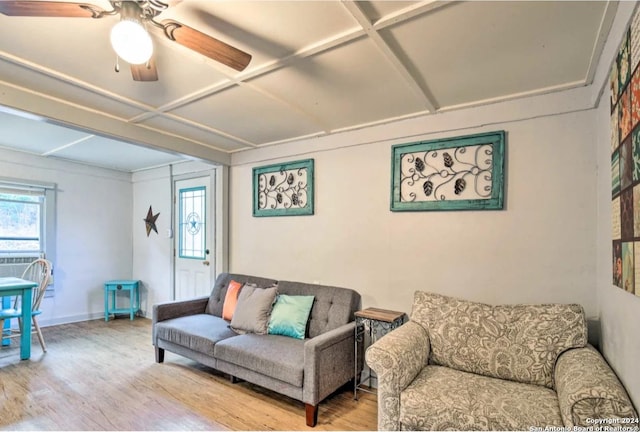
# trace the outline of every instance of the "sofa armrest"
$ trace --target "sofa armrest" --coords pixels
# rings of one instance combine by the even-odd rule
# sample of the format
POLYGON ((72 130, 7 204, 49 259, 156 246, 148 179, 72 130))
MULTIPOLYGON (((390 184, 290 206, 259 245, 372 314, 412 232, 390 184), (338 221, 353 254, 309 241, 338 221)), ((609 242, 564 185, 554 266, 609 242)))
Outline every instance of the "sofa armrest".
POLYGON ((638 426, 637 415, 626 391, 609 365, 599 352, 593 347, 589 345, 583 348, 570 349, 559 356, 554 373, 555 386, 557 391, 561 414, 565 427, 590 427, 605 426, 616 427, 638 426), (625 423, 633 419, 636 423, 625 423))
POLYGON ((354 377, 355 320, 337 328, 305 341, 304 352, 304 369, 303 402, 314 406, 345 383, 354 377))
POLYGON ((156 304, 153 306, 152 313, 152 339, 154 346, 156 341, 156 330, 155 325, 159 322, 179 317, 205 313, 205 310, 209 300, 209 296, 180 301, 173 301, 156 304))
POLYGON ((413 321, 409 322, 382 337, 367 349, 365 356, 367 364, 376 372, 378 379, 378 430, 400 430, 399 416, 400 412, 400 394, 403 389, 408 386, 422 369, 427 365, 430 349, 428 334, 423 327, 413 321))

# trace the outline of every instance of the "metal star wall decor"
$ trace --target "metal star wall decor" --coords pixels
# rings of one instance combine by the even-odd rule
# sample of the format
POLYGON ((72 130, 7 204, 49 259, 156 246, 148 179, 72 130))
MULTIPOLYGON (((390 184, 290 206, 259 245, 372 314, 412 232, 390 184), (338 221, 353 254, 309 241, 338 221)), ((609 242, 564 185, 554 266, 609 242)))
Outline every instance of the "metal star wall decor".
POLYGON ((147 237, 149 236, 152 229, 157 233, 158 233, 156 225, 156 221, 160 213, 153 215, 152 206, 150 206, 146 217, 144 220, 146 225, 146 229, 147 237))

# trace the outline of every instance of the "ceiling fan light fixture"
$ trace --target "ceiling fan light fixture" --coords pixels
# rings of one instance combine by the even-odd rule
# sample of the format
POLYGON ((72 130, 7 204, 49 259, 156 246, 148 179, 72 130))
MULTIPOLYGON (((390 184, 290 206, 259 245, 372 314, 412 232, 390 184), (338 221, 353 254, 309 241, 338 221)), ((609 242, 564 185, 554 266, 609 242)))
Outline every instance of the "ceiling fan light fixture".
MULTIPOLYGON (((135 10, 126 8, 123 8, 122 19, 112 28, 110 38, 112 46, 118 56, 130 64, 142 64, 148 62, 153 53, 153 45, 151 37, 142 24, 135 16, 135 10)), ((126 5, 131 2, 125 2, 126 5)))

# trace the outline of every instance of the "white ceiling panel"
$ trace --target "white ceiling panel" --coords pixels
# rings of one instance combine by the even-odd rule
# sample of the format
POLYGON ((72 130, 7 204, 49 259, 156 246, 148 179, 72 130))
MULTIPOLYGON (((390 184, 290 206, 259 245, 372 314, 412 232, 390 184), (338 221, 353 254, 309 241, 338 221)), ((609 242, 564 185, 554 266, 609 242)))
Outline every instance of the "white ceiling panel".
POLYGON ((380 1, 376 2, 364 1, 360 3, 360 5, 364 11, 371 20, 374 23, 386 16, 395 14, 403 9, 414 6, 418 3, 414 1, 407 1, 393 0, 391 1, 380 1))
POLYGON ((234 140, 206 129, 191 126, 167 116, 156 116, 141 122, 145 125, 160 131, 170 131, 193 141, 225 151, 232 151, 244 148, 247 148, 247 144, 243 142, 234 140))
POLYGON ((0 147, 16 149, 41 155, 60 147, 64 146, 82 139, 86 138, 89 134, 67 128, 6 113, 0 111, 0 147))
POLYGON ((54 157, 71 160, 97 166, 125 171, 134 171, 157 166, 161 166, 183 161, 184 157, 177 155, 166 153, 98 136, 94 136, 89 139, 51 154, 54 157))
POLYGON ((176 115, 185 117, 255 144, 263 144, 286 139, 292 136, 303 136, 321 132, 320 126, 293 106, 262 94, 243 85, 234 87, 174 111, 176 115))
POLYGON ((278 58, 286 56, 304 47, 357 27, 355 21, 348 14, 340 2, 328 1, 185 1, 164 13, 163 17, 174 18, 180 21, 189 23, 198 29, 207 29, 209 34, 250 53, 254 56, 249 69, 278 58))
POLYGON ((605 4, 601 2, 488 2, 482 1, 457 4, 400 24, 385 30, 380 33, 395 46, 399 46, 402 55, 428 85, 440 107, 444 107, 534 91, 551 87, 584 83, 605 4))
POLYGON ((398 76, 390 63, 384 58, 371 41, 363 38, 299 62, 293 67, 280 70, 252 81, 256 85, 284 98, 295 102, 305 111, 318 118, 330 131, 350 126, 380 121, 426 110, 421 101, 398 76), (302 93, 305 97, 299 98, 302 93))

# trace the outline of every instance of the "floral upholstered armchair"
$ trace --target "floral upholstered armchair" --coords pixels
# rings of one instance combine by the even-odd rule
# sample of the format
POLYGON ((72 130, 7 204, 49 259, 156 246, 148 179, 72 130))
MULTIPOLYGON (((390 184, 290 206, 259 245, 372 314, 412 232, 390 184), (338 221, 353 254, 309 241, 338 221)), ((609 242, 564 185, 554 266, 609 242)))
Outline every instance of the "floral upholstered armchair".
POLYGON ((578 305, 553 304, 539 305, 510 305, 492 306, 424 292, 416 292, 410 321, 377 341, 366 352, 366 363, 378 374, 378 429, 383 430, 531 430, 548 427, 592 427, 603 424, 638 428, 637 414, 623 386, 599 352, 587 343, 587 332, 583 309, 578 305))

